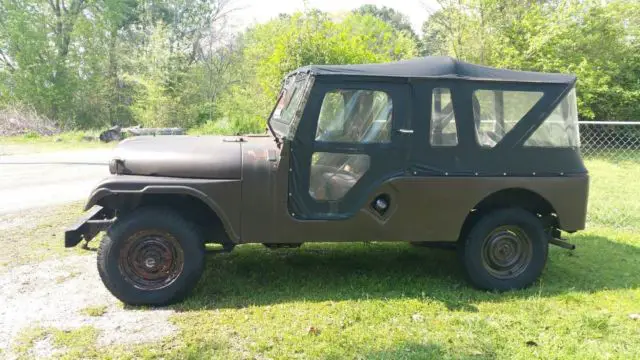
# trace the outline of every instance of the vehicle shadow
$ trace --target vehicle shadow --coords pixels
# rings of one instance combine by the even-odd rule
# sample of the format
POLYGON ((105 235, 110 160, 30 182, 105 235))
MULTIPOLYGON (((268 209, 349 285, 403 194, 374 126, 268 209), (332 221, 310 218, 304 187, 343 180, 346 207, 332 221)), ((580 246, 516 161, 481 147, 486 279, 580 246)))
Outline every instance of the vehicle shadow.
POLYGON ((515 298, 524 298, 534 296, 549 297, 572 292, 592 292, 603 290, 636 288, 640 286, 640 248, 613 241, 605 237, 576 235, 571 238, 578 248, 574 252, 552 247, 546 268, 540 280, 528 289, 500 293, 476 290, 467 284, 454 251, 418 248, 401 243, 345 244, 319 244, 305 245, 299 249, 268 250, 260 245, 238 246, 233 253, 209 256, 203 277, 192 295, 173 307, 178 311, 245 307, 285 303, 295 301, 337 301, 363 299, 384 299, 407 298, 440 301, 450 310, 476 312, 475 304, 485 302, 505 302, 515 298))

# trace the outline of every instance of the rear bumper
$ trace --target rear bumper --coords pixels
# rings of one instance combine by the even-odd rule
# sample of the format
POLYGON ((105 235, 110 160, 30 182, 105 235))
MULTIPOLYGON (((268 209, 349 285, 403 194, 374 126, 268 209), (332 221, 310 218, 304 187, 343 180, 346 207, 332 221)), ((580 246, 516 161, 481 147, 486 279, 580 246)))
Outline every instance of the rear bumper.
POLYGON ((108 228, 115 220, 108 211, 99 205, 95 205, 87 211, 85 215, 74 224, 65 230, 65 247, 67 248, 76 246, 81 240, 89 241, 93 239, 98 233, 108 228))

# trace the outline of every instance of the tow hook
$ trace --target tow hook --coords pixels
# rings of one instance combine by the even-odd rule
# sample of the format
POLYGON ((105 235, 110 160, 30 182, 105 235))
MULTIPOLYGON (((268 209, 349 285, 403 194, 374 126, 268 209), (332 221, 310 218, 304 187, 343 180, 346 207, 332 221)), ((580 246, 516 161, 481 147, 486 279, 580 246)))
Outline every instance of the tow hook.
POLYGON ((559 236, 561 236, 560 230, 556 229, 552 229, 549 239, 549 243, 560 247, 566 249, 571 250, 575 250, 576 246, 563 239, 559 236))

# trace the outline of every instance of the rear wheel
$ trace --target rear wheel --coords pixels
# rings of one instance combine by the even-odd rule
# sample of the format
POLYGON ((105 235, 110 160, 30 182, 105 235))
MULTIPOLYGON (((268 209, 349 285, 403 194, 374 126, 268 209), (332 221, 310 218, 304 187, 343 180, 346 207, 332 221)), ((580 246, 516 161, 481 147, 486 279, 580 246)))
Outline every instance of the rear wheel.
POLYGON ((462 240, 458 251, 467 276, 473 285, 482 289, 503 291, 504 290, 524 288, 532 284, 541 274, 546 263, 548 251, 548 240, 541 221, 534 215, 520 208, 512 208, 493 211, 483 216, 473 227, 466 238, 462 240))
POLYGON ((195 286, 203 271, 205 248, 199 232, 194 225, 170 210, 158 208, 144 208, 133 212, 116 222, 108 231, 101 243, 98 252, 98 270, 104 284, 112 294, 125 303, 132 305, 164 305, 180 300, 195 286))

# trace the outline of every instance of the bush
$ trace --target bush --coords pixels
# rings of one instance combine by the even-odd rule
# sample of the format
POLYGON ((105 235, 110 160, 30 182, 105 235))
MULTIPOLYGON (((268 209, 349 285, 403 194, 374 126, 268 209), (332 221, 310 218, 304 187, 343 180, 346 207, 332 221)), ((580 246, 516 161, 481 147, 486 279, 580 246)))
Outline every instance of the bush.
POLYGON ((53 135, 62 132, 55 123, 49 119, 41 115, 32 107, 19 104, 12 104, 0 109, 0 136, 10 136, 23 135, 28 138, 35 138, 44 135, 53 135))

